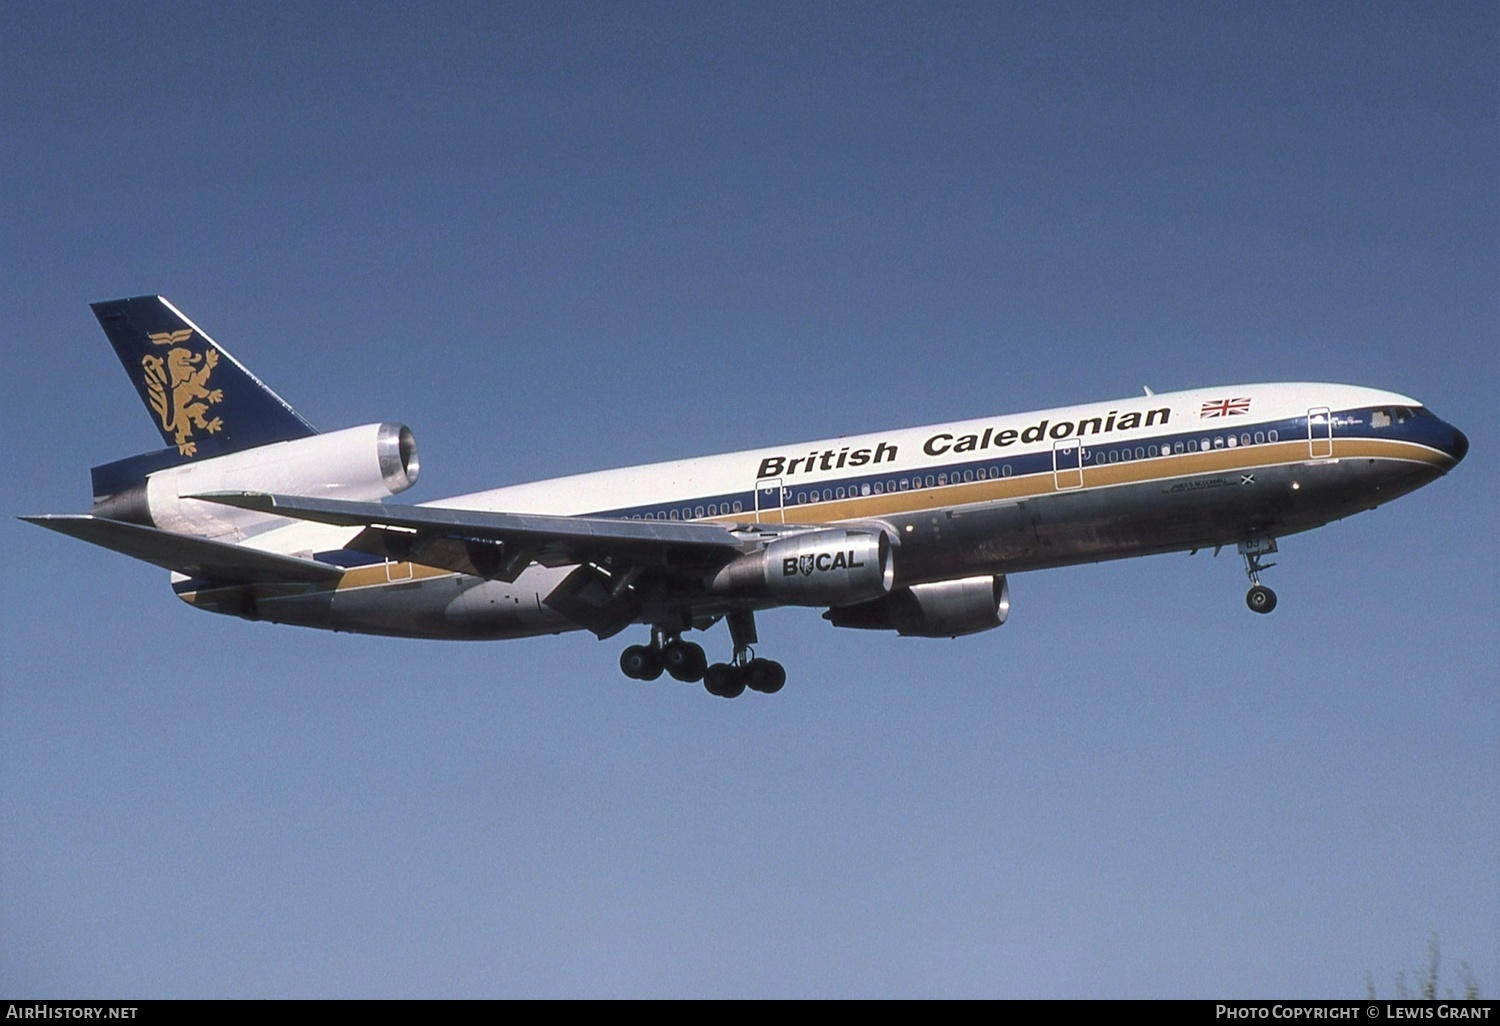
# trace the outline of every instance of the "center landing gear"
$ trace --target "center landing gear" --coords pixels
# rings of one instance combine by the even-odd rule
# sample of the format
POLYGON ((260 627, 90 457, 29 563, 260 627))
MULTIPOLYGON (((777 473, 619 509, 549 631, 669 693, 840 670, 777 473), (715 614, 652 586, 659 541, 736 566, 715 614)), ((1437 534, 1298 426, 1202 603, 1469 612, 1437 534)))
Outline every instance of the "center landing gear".
POLYGON ((1252 611, 1263 614, 1269 613, 1276 607, 1277 597, 1273 590, 1261 584, 1259 578, 1260 572, 1274 566, 1274 563, 1262 563, 1260 557, 1278 551, 1274 538, 1256 538, 1239 544, 1238 550, 1245 560, 1247 574, 1252 584, 1246 596, 1247 605, 1252 611))

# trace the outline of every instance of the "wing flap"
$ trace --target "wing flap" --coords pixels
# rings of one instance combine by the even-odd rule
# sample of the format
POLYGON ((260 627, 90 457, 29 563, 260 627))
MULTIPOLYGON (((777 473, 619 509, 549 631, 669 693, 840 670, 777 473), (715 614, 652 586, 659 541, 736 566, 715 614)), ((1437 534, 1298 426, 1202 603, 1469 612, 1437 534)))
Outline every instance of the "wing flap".
POLYGON ((233 544, 177 534, 155 528, 88 515, 44 515, 20 517, 26 521, 188 576, 233 583, 280 583, 295 582, 316 583, 339 580, 343 573, 341 569, 328 564, 269 553, 233 544))

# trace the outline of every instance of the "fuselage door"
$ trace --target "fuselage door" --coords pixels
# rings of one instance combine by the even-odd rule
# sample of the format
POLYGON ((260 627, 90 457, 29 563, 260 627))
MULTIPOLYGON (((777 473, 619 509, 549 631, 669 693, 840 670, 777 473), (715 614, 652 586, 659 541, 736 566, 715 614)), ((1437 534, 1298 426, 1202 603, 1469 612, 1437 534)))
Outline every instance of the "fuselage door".
POLYGON ((757 481, 756 490, 756 521, 760 523, 784 523, 783 494, 782 480, 778 478, 770 478, 757 481))
POLYGON ((1065 439, 1054 442, 1053 457, 1055 486, 1058 491, 1082 487, 1082 444, 1080 439, 1065 439))
POLYGON ((1307 417, 1310 459, 1331 458, 1333 449, 1332 434, 1332 420, 1330 408, 1324 407, 1309 409, 1307 417))

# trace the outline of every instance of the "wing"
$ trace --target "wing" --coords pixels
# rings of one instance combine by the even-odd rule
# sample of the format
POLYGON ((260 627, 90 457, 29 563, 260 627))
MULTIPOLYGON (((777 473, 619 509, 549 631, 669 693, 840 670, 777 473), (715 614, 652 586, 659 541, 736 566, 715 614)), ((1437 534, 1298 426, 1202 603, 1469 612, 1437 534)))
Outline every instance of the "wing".
POLYGON ((340 568, 323 563, 264 552, 237 545, 177 534, 154 528, 88 515, 44 515, 19 518, 38 525, 189 576, 236 583, 315 583, 338 580, 344 574, 340 568))
POLYGON ((691 610, 702 595, 706 575, 765 542, 758 525, 744 525, 739 534, 717 525, 681 522, 641 521, 494 512, 424 506, 409 506, 242 492, 214 492, 192 497, 303 520, 363 529, 347 548, 510 582, 533 562, 548 566, 578 566, 544 600, 547 605, 604 638, 641 617, 643 609, 691 610))
POLYGON ((442 557, 446 541, 456 550, 492 549, 484 555, 500 560, 484 576, 512 581, 531 561, 552 566, 597 562, 691 571, 717 567, 754 547, 721 526, 686 522, 635 521, 533 514, 516 514, 424 506, 410 506, 255 493, 215 492, 191 497, 247 509, 338 526, 362 528, 362 551, 376 551, 370 543, 383 544, 387 555, 471 573, 478 568, 429 562, 428 556, 442 557))

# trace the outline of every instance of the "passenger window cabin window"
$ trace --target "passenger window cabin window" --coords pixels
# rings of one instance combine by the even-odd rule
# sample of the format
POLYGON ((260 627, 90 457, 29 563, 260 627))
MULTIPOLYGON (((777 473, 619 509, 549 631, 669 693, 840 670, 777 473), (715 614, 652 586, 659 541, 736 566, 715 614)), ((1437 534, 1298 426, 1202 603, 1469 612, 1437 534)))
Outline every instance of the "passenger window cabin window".
POLYGON ((871 494, 871 487, 868 483, 861 486, 860 492, 862 496, 867 496, 871 494))
POLYGON ((1274 442, 1278 441, 1278 432, 1274 429, 1267 431, 1267 437, 1270 442, 1274 442))
POLYGON ((1254 440, 1255 444, 1262 444, 1265 440, 1264 432, 1258 431, 1254 433, 1254 440))
POLYGON ((1174 443, 1173 450, 1174 454, 1182 454, 1184 451, 1184 442, 1179 441, 1174 443))
POLYGON ((1004 464, 1001 469, 1001 473, 1003 477, 1008 478, 1012 475, 1012 466, 1009 464, 1004 464))
POLYGON ((676 510, 672 510, 670 513, 670 520, 675 521, 678 519, 678 514, 676 510))

